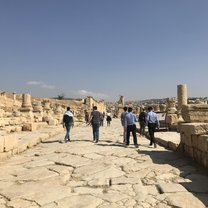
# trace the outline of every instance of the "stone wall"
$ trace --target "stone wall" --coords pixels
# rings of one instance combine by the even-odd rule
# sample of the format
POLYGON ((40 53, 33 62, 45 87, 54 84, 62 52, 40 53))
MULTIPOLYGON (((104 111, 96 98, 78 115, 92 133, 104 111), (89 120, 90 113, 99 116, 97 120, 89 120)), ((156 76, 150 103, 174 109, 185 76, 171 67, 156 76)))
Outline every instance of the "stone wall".
POLYGON ((208 168, 208 123, 181 123, 179 127, 180 131, 181 141, 180 146, 181 151, 203 166, 207 168, 208 168))
POLYGON ((182 112, 181 110, 182 116, 185 122, 203 122, 208 123, 208 105, 206 104, 187 104, 182 106, 182 112))
POLYGON ((84 99, 84 104, 88 106, 88 111, 91 111, 93 108, 93 106, 97 106, 97 110, 101 112, 106 112, 106 105, 104 101, 105 100, 98 101, 93 98, 94 97, 89 96, 84 99))
POLYGON ((45 122, 50 125, 56 125, 61 123, 62 121, 63 114, 68 106, 69 106, 74 114, 74 119, 76 123, 84 122, 84 115, 86 111, 91 112, 93 107, 93 106, 97 105, 99 112, 106 112, 106 105, 103 100, 99 101, 95 100, 94 98, 90 96, 83 99, 66 100, 50 99, 46 98, 34 97, 29 94, 20 94, 5 92, 0 92, 0 131, 2 127, 3 128, 11 129, 11 131, 16 131, 16 129, 21 130, 21 125, 22 127, 25 123, 28 127, 28 123, 41 122, 45 122), (16 128, 12 128, 13 125, 16 128))
MULTIPOLYGON (((75 126, 80 124, 84 122, 84 115, 86 111, 91 112, 93 106, 97 105, 99 112, 106 112, 106 105, 104 101, 96 101, 93 97, 88 97, 84 99, 76 100, 63 100, 33 97, 29 94, 22 94, 18 95, 15 93, 0 92, 0 158, 7 157, 13 154, 19 153, 23 150, 27 149, 27 145, 19 146, 18 144, 19 140, 19 136, 23 133, 44 129, 53 126, 53 129, 61 127, 59 131, 63 131, 62 123, 63 115, 67 107, 70 107, 74 115, 75 126)), ((44 136, 40 136, 40 138, 35 138, 34 143, 30 136, 28 136, 28 142, 30 147, 30 144, 37 144, 44 136)), ((48 138, 51 133, 49 132, 48 138)))

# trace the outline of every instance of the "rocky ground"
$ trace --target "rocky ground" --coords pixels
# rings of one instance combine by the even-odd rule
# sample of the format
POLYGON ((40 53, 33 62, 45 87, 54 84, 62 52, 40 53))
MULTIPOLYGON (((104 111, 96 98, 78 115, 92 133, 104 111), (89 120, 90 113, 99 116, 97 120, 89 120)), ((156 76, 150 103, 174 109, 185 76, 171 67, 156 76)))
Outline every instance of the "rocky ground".
POLYGON ((168 208, 172 207, 177 208, 200 208, 208 206, 208 178, 207 171, 203 169, 184 156, 166 149, 158 145, 158 148, 150 148, 148 139, 138 136, 139 149, 135 148, 133 144, 126 148, 122 145, 122 129, 119 119, 114 119, 110 127, 105 126, 100 128, 100 141, 96 144, 92 142, 92 130, 90 126, 81 126, 73 128, 71 134, 72 141, 67 143, 60 143, 64 136, 63 134, 53 137, 33 148, 0 163, 0 208, 36 208, 40 207, 47 208, 153 208, 168 208))

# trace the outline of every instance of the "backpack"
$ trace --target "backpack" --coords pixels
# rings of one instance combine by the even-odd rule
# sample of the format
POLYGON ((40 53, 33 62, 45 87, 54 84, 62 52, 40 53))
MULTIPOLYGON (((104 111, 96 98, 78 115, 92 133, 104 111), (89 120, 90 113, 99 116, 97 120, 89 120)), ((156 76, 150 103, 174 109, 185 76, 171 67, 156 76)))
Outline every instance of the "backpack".
POLYGON ((106 120, 109 121, 111 121, 112 120, 110 116, 107 116, 106 120))
POLYGON ((66 123, 72 123, 73 121, 73 117, 71 116, 69 116, 65 114, 63 117, 63 122, 66 123))
POLYGON ((145 112, 141 112, 139 116, 139 121, 142 122, 146 122, 146 113, 145 112))

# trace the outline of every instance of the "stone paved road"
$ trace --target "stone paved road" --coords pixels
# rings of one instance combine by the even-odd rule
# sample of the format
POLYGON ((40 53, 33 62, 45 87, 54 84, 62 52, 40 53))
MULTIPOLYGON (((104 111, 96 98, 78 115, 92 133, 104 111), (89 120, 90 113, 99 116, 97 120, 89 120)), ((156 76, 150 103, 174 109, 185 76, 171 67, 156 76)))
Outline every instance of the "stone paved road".
POLYGON ((37 207, 49 208, 150 208, 154 207, 159 208, 167 208, 171 207, 178 208, 199 208, 208 206, 208 177, 206 171, 198 167, 189 160, 178 154, 167 150, 160 146, 156 149, 148 147, 149 141, 145 138, 139 136, 139 150, 132 145, 126 149, 122 144, 122 129, 118 119, 114 119, 110 127, 101 127, 100 137, 101 141, 97 144, 92 143, 92 134, 90 126, 73 127, 72 132, 72 141, 68 143, 61 143, 57 142, 65 135, 56 136, 37 146, 0 164, 0 208, 39 208, 37 207))

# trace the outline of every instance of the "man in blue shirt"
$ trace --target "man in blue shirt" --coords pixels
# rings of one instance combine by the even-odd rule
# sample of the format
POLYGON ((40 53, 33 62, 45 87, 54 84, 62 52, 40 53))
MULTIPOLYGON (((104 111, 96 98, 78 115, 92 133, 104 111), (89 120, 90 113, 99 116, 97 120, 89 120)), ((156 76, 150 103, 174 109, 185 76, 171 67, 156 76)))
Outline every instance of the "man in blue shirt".
POLYGON ((130 136, 130 132, 132 132, 134 144, 137 149, 138 147, 137 141, 136 128, 136 124, 135 124, 137 120, 136 119, 135 113, 134 115, 132 112, 132 108, 130 107, 128 107, 128 112, 125 116, 125 120, 124 124, 126 129, 127 134, 126 132, 126 140, 125 142, 127 143, 125 143, 127 147, 129 144, 130 136))
POLYGON ((146 120, 148 127, 149 134, 150 138, 150 145, 151 147, 153 143, 154 144, 155 149, 157 145, 156 144, 154 134, 156 128, 158 128, 159 130, 160 125, 157 115, 154 111, 153 113, 153 109, 154 108, 150 107, 148 108, 148 112, 146 120))

